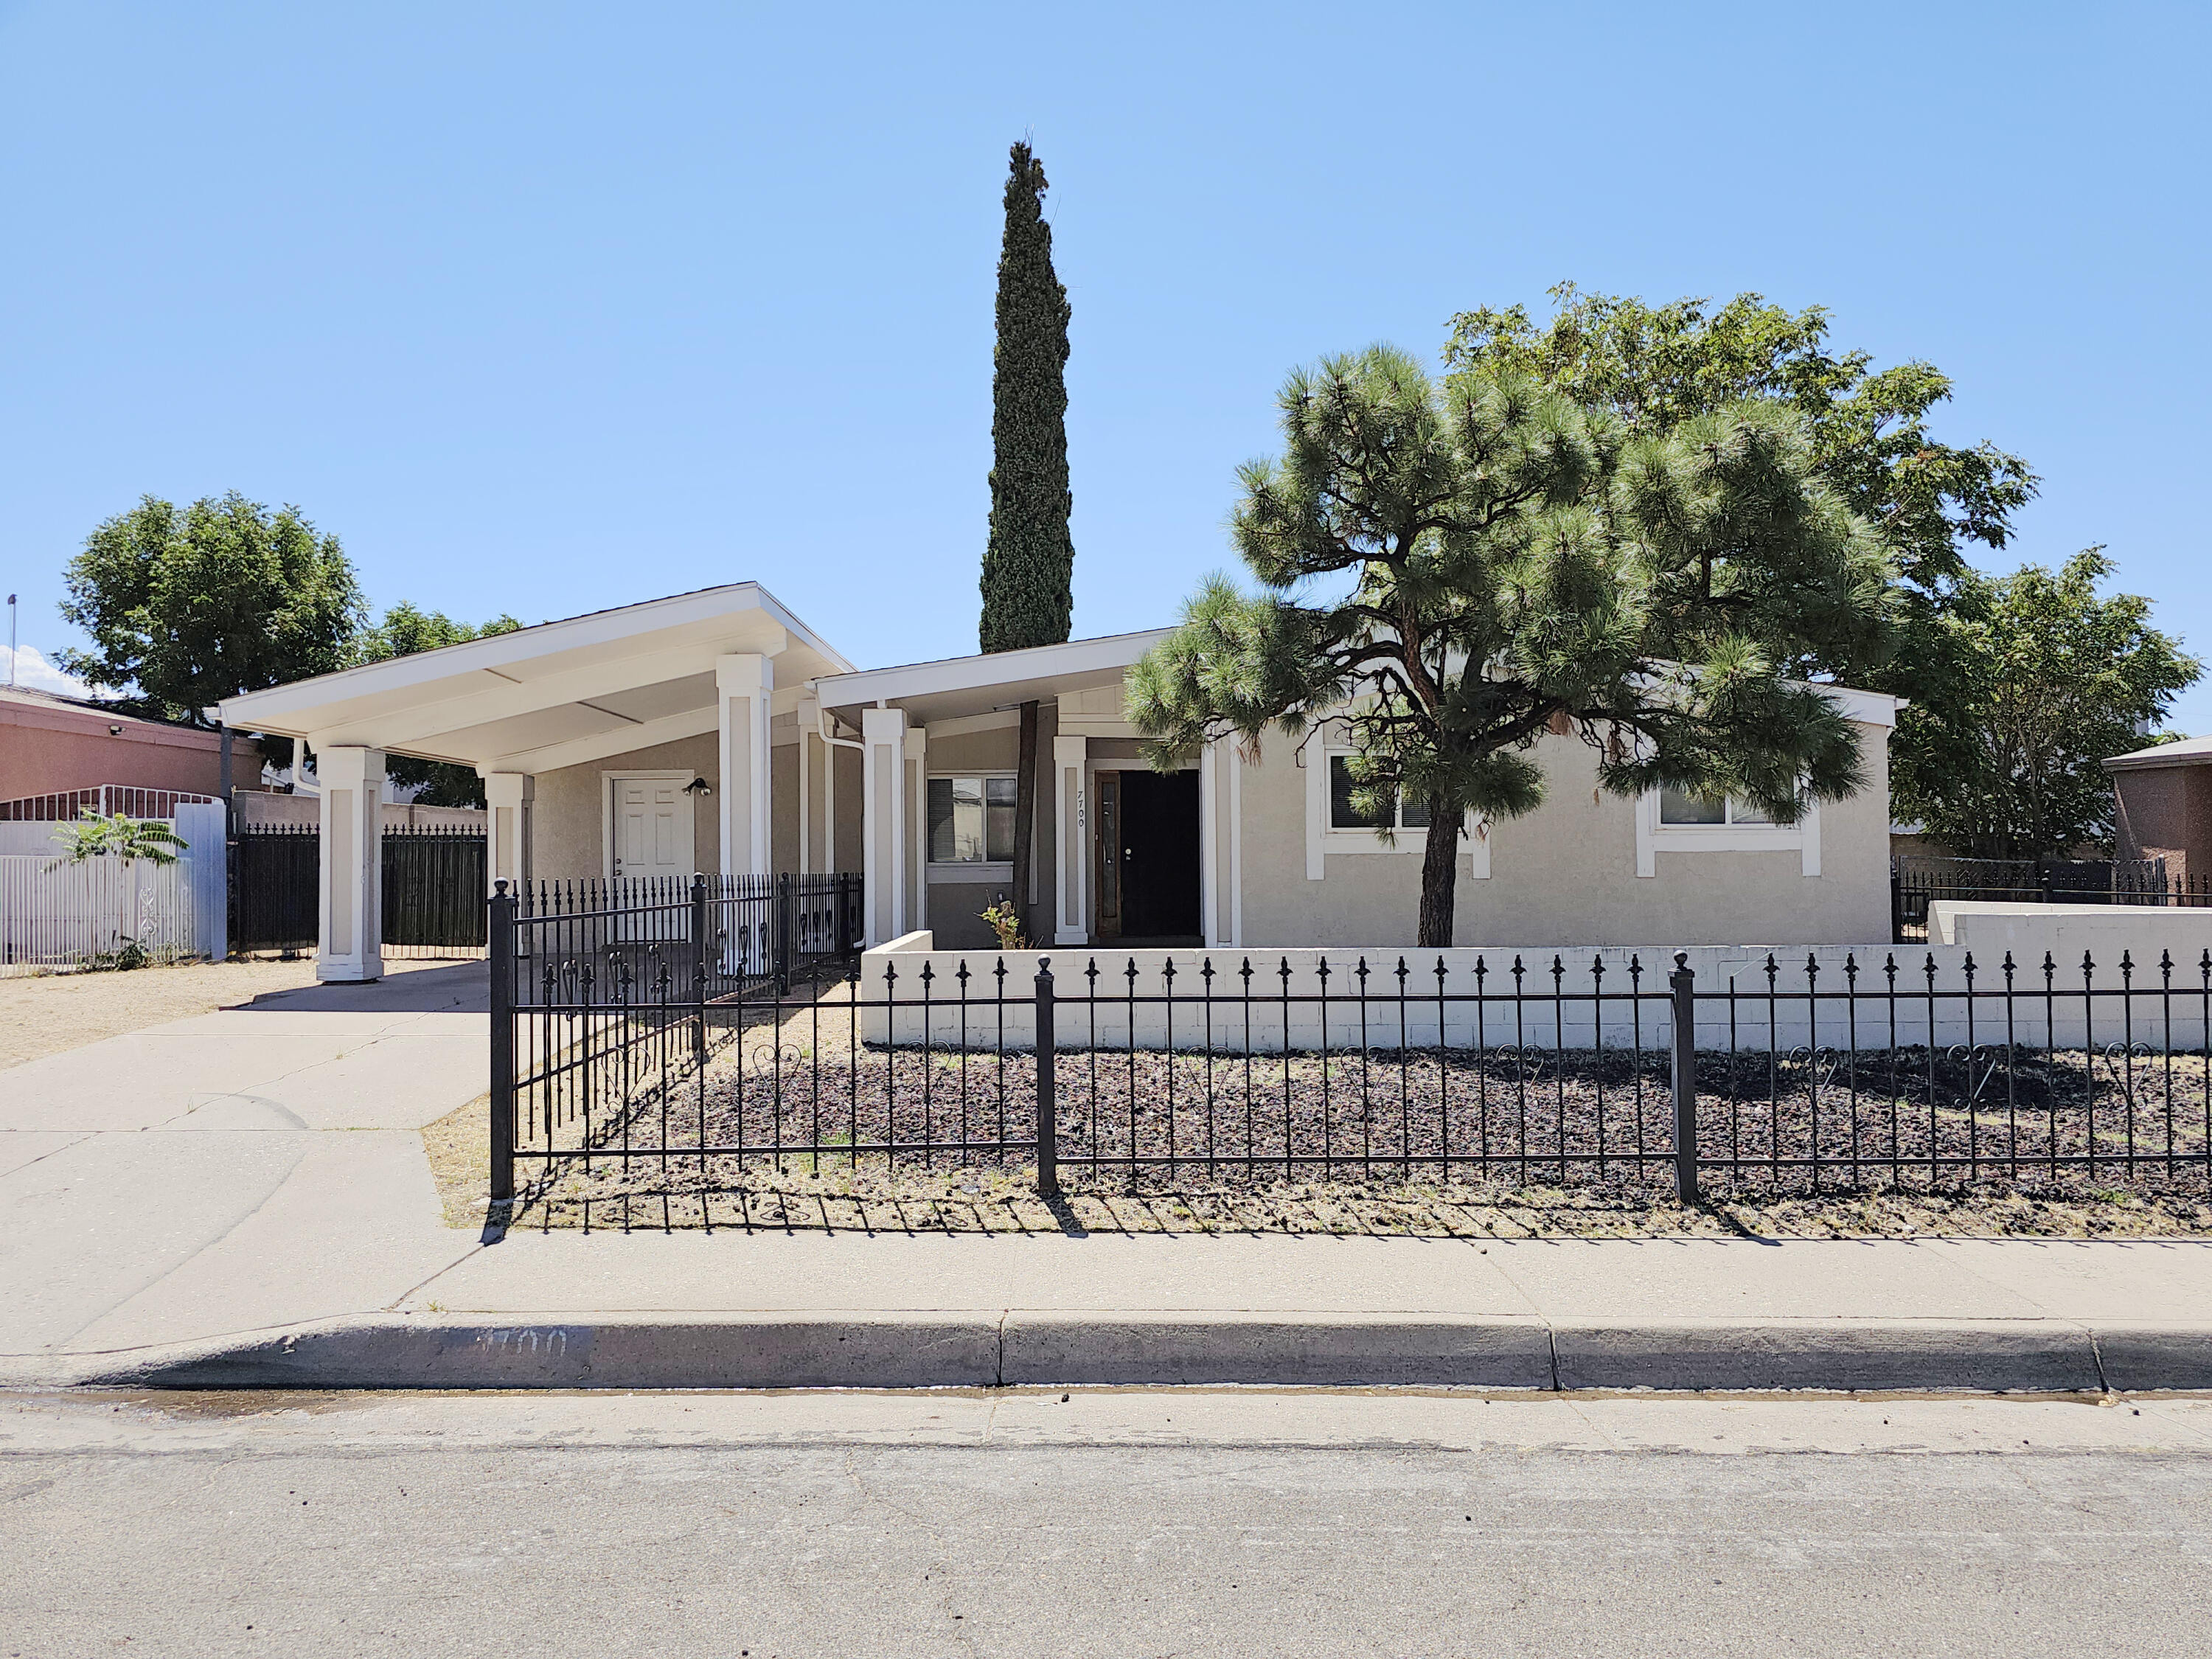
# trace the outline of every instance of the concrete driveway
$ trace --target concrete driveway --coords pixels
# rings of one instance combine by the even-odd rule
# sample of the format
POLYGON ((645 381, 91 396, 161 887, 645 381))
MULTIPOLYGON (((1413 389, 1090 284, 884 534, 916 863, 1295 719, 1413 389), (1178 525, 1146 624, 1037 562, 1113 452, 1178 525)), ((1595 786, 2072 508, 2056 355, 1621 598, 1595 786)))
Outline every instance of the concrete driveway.
POLYGON ((84 1354, 238 1333, 386 1306, 478 1247, 477 1233, 445 1227, 418 1130, 486 1089, 488 979, 481 962, 399 971, 374 985, 313 987, 267 994, 240 1006, 156 1026, 0 1071, 0 1356, 84 1354))

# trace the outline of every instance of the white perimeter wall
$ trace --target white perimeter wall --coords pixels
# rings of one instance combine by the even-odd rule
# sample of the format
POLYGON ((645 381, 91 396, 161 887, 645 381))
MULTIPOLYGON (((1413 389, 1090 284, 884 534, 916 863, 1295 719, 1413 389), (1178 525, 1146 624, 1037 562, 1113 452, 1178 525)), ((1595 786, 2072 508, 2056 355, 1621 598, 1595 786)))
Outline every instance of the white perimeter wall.
MULTIPOLYGON (((1897 1044, 2014 1042, 2075 1048, 2131 1040, 2159 1049, 2202 1047, 2211 996, 2195 953, 2165 987, 2155 968, 2162 945, 2130 951, 2140 966, 2123 996, 2118 949, 2096 957, 2095 996, 2084 998, 2080 953, 2061 955, 2067 934, 2054 927, 2052 994, 2046 1006, 2042 947, 2025 939, 2014 952, 2016 998, 2008 1029, 2002 957, 1962 945, 1594 947, 1497 946, 1438 951, 1328 950, 934 951, 928 933, 913 933, 864 956, 858 999, 898 1006, 861 1010, 861 1036, 869 1042, 1033 1046, 1036 973, 1048 961, 1054 976, 1057 1048, 1138 1045, 1241 1051, 1248 1041, 1242 969, 1251 966, 1249 1043, 1258 1051, 1318 1048, 1377 1047, 1528 1043, 1539 1047, 1663 1046, 1672 1039, 1667 978, 1681 955, 1699 993, 1698 1046, 1724 1048, 1745 1050, 1798 1047, 1867 1049, 1897 1044), (1213 968, 1212 1024, 1204 1002, 1206 966, 1213 968), (998 1006, 996 968, 1004 962, 1006 1006, 998 1006), (1510 1003, 1517 963, 1523 1003, 1510 1003), (959 969, 969 969, 964 1011, 959 969), (1358 969, 1367 967, 1364 1011, 1358 969)), ((2212 912, 2200 912, 2200 938, 2212 945, 2212 912)))

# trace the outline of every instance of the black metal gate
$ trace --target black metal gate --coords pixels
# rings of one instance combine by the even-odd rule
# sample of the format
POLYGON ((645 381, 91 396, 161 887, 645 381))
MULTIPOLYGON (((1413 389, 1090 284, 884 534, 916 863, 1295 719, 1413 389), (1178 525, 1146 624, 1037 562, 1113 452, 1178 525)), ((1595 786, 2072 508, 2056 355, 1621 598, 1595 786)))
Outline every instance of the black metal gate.
MULTIPOLYGON (((480 953, 486 948, 487 839, 483 830, 463 828, 429 827, 386 830, 381 838, 382 931, 385 954, 438 956, 480 953)), ((236 953, 313 950, 319 940, 319 828, 310 825, 268 825, 244 828, 238 836, 231 865, 232 948, 236 953)))
POLYGON ((382 937, 386 954, 481 952, 487 942, 487 838, 483 830, 431 827, 386 831, 382 838, 382 937))
POLYGON ((319 831, 315 826, 267 825, 242 829, 236 839, 230 862, 231 924, 229 936, 233 952, 312 950, 317 945, 319 925, 319 831))

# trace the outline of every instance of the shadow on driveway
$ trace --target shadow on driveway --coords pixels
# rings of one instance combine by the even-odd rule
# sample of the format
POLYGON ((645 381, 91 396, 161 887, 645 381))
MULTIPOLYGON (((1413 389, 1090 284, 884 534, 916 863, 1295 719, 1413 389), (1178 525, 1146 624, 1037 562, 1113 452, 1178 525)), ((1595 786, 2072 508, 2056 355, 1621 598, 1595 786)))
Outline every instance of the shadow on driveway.
POLYGON ((317 985, 264 994, 236 1006, 236 1012, 489 1012, 489 967, 484 961, 467 961, 391 974, 374 983, 317 985))

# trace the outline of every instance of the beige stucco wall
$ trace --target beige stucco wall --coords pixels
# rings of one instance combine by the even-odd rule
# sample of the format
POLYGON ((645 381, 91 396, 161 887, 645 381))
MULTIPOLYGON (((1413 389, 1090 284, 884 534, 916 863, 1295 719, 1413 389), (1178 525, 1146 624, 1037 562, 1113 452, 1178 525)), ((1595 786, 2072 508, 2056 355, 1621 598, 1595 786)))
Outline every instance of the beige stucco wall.
MULTIPOLYGON (((613 772, 688 769, 717 785, 716 737, 708 733, 537 775, 532 817, 532 875, 538 880, 596 879, 605 877, 605 775, 613 772)), ((719 836, 716 795, 693 797, 693 854, 695 867, 711 871, 716 866, 719 836)))
MULTIPOLYGON (((1537 940, 1567 945, 1885 944, 1889 938, 1886 728, 1860 726, 1870 787, 1850 800, 1820 807, 1820 876, 1804 877, 1800 851, 1659 851, 1655 877, 1637 876, 1636 803, 1597 790, 1595 755, 1574 738, 1546 738, 1536 750, 1547 775, 1547 802, 1534 813, 1491 829, 1489 878, 1474 878, 1462 854, 1456 898, 1456 944, 1471 946, 1537 940)), ((1416 939, 1422 841, 1419 834, 1401 836, 1396 853, 1328 854, 1323 880, 1306 878, 1306 776, 1293 744, 1278 740, 1242 774, 1243 944, 1259 946, 1339 945, 1409 946, 1416 939)))

